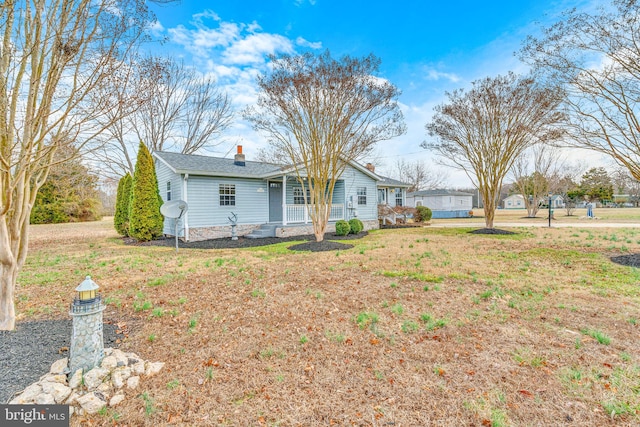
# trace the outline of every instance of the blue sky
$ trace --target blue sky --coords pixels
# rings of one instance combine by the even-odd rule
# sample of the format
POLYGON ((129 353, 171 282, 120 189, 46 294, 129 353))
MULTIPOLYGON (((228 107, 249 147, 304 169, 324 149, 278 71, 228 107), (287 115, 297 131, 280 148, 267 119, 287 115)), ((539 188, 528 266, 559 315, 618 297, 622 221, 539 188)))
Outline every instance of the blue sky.
MULTIPOLYGON (((536 34, 540 27, 554 22, 562 11, 572 7, 589 10, 598 5, 599 1, 569 0, 545 1, 526 0, 508 1, 454 1, 404 0, 389 1, 333 0, 276 0, 212 1, 200 2, 184 0, 176 4, 152 7, 158 18, 153 34, 167 39, 164 44, 151 44, 147 47, 156 54, 176 56, 203 73, 215 76, 219 83, 232 97, 235 108, 239 111, 256 100, 255 78, 268 70, 268 54, 329 50, 335 58, 344 55, 363 56, 373 53, 381 59, 380 77, 386 78, 402 90, 400 101, 408 129, 407 134, 387 142, 380 142, 376 153, 379 172, 390 174, 398 159, 412 160, 421 159, 431 167, 434 156, 418 146, 427 138, 424 128, 432 113, 434 106, 446 101, 445 92, 458 88, 468 88, 472 80, 513 71, 522 73, 528 70, 514 55, 528 34, 536 34)), ((237 144, 242 144, 248 159, 267 142, 238 117, 234 125, 225 135, 226 140, 213 155, 224 156, 237 144)), ((463 173, 448 170, 450 187, 467 187, 471 183, 463 173)))

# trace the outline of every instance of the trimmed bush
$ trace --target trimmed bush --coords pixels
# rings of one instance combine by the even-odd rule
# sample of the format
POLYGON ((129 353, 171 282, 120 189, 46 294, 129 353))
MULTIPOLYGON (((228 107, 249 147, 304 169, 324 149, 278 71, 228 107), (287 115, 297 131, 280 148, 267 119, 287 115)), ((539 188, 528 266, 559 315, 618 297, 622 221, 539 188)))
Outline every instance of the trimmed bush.
POLYGON ((129 218, 129 207, 131 196, 132 179, 131 175, 128 173, 120 179, 117 192, 114 219, 114 226, 116 230, 121 236, 128 236, 129 218))
POLYGON ((338 220, 336 223, 336 235, 343 236, 345 236, 349 234, 351 228, 350 227, 349 222, 348 222, 344 220, 338 220))
POLYGON ((350 232, 352 234, 356 234, 360 233, 363 229, 364 227, 362 221, 357 218, 353 218, 349 220, 350 232))
POLYGON ((416 207, 416 213, 413 219, 417 222, 424 222, 429 221, 432 217, 432 213, 431 209, 425 206, 420 206, 416 207))
POLYGON ((161 235, 163 230, 163 216, 160 212, 160 198, 154 164, 151 154, 143 142, 140 142, 131 193, 131 201, 129 217, 129 235, 139 241, 148 241, 161 235))

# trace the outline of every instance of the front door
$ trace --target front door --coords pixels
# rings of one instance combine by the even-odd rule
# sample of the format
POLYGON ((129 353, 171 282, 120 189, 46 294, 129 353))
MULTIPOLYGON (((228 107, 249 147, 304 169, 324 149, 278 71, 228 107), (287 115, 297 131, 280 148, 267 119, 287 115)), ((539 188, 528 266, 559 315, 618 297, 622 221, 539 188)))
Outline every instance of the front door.
POLYGON ((378 189, 378 204, 386 204, 387 202, 386 193, 386 189, 378 189))
POLYGON ((275 182, 269 181, 269 222, 282 222, 282 203, 283 199, 282 182, 275 182))

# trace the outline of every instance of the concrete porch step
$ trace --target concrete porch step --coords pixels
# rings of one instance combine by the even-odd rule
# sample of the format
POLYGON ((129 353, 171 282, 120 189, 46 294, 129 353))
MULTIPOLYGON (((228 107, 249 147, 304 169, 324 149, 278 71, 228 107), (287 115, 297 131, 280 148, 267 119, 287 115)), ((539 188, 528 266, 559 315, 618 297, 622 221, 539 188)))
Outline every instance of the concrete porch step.
POLYGON ((262 224, 259 228, 253 231, 245 236, 246 238, 255 239, 263 238, 276 237, 276 228, 279 226, 276 224, 262 224))

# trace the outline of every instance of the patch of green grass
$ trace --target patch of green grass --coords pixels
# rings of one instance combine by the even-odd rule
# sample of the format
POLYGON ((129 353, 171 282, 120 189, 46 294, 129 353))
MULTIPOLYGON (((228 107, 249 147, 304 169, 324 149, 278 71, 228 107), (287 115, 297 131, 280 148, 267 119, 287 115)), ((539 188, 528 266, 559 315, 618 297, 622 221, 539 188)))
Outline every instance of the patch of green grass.
POLYGON ((157 340, 157 335, 153 333, 148 336, 148 341, 152 343, 157 340))
POLYGON ((121 307, 122 303, 121 299, 117 297, 111 296, 108 297, 104 299, 106 300, 104 301, 106 305, 114 305, 119 308, 121 307))
POLYGON ((425 330, 432 331, 443 327, 447 325, 448 320, 444 319, 435 319, 428 313, 424 313, 420 315, 420 319, 425 325, 425 330))
POLYGON ((365 329, 365 328, 374 326, 379 320, 379 315, 374 312, 362 312, 355 316, 355 322, 359 327, 361 329, 365 329))
POLYGON ((614 419, 617 417, 632 416, 636 414, 639 409, 640 411, 640 404, 635 407, 624 401, 616 400, 611 400, 613 401, 601 402, 602 407, 607 415, 614 419))
POLYGON ((599 343, 605 345, 609 345, 611 342, 611 340, 607 335, 600 331, 595 329, 587 328, 585 328, 581 330, 582 335, 583 334, 589 336, 593 338, 599 343))
POLYGON ((162 317, 164 314, 164 309, 160 307, 155 307, 152 312, 152 316, 155 317, 162 317))
POLYGON ((440 283, 444 280, 444 276, 438 276, 419 272, 407 271, 383 271, 381 274, 386 277, 394 278, 395 277, 400 277, 425 282, 436 283, 440 283))
POLYGON ((288 247, 298 244, 305 243, 304 239, 299 241, 290 241, 279 243, 262 246, 252 247, 241 249, 244 251, 255 252, 262 253, 262 258, 268 258, 275 255, 282 255, 286 254, 291 255, 295 254, 297 252, 307 252, 305 251, 291 251, 288 247))
POLYGON ((146 300, 144 301, 134 301, 133 305, 134 311, 138 312, 139 311, 144 311, 149 310, 153 308, 153 303, 150 301, 146 300))
POLYGON ((266 293, 264 290, 256 288, 251 292, 251 296, 255 298, 264 298, 266 297, 266 293))
POLYGON ((160 286, 164 285, 168 283, 184 277, 184 274, 181 275, 167 274, 160 277, 154 278, 147 281, 147 286, 153 287, 160 286))
POLYGON ((519 349, 516 349, 512 354, 513 359, 521 366, 530 366, 536 368, 546 366, 547 362, 543 356, 539 356, 532 354, 531 350, 527 348, 523 348, 519 349))
POLYGON ((404 309, 402 305, 399 303, 395 303, 390 309, 393 313, 397 315, 401 315, 404 313, 404 309))
POLYGON ((269 359, 273 357, 278 357, 276 358, 282 359, 286 357, 286 353, 284 351, 273 349, 275 348, 270 347, 260 351, 259 356, 262 359, 269 359))
POLYGON ((412 333, 416 332, 419 328, 419 324, 416 322, 412 320, 405 320, 402 325, 401 328, 404 333, 412 333))
POLYGON ((342 333, 337 333, 329 331, 325 331, 325 337, 331 341, 333 341, 337 343, 341 343, 345 342, 346 338, 344 334, 342 333))
POLYGON ((149 396, 148 392, 143 392, 140 396, 144 403, 145 415, 148 417, 152 415, 156 412, 157 412, 157 408, 155 407, 154 402, 150 395, 149 396))
POLYGON ((300 344, 304 345, 305 344, 309 341, 309 339, 306 335, 302 335, 299 340, 300 344))
POLYGON ((175 379, 171 380, 173 381, 168 382, 166 386, 168 390, 173 390, 177 388, 180 384, 179 380, 175 379))
POLYGON ((509 425, 507 415, 503 410, 495 408, 491 410, 490 422, 491 420, 491 427, 503 427, 509 425))

